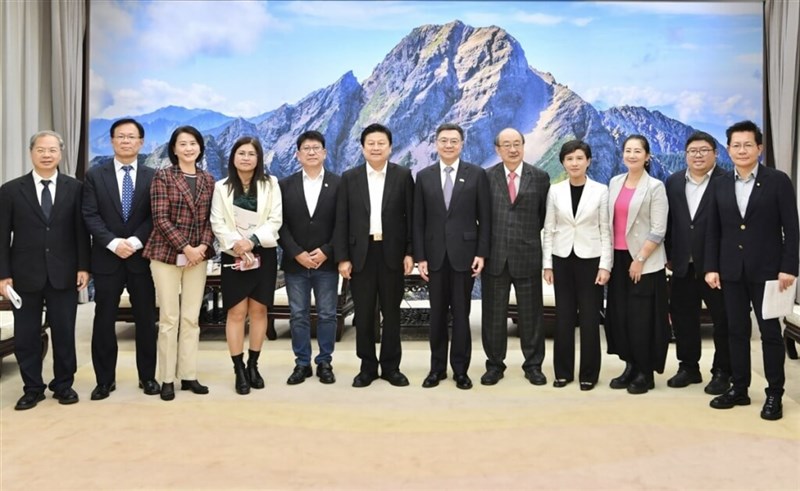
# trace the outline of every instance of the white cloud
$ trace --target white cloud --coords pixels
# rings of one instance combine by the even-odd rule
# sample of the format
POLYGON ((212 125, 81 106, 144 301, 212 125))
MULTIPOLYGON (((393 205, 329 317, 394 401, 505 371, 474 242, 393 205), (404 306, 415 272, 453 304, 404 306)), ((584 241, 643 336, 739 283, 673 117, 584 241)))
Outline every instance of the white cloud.
POLYGON ((296 16, 298 21, 316 25, 321 25, 373 30, 396 29, 398 25, 398 18, 412 16, 413 20, 402 19, 402 21, 418 23, 422 23, 424 12, 418 5, 400 1, 373 1, 369 2, 349 1, 331 1, 323 2, 296 1, 286 4, 285 9, 296 16))
POLYGON ((266 3, 233 1, 225 2, 184 1, 178 2, 159 1, 148 4, 146 11, 148 31, 139 35, 143 51, 158 56, 170 62, 189 60, 199 54, 223 56, 250 52, 259 41, 263 32, 270 28, 280 28, 279 23, 266 11, 266 3))
POLYGON ((174 105, 189 108, 200 108, 216 110, 228 114, 231 109, 225 97, 217 93, 210 87, 201 84, 193 83, 185 87, 176 87, 164 81, 151 79, 141 80, 140 86, 135 88, 126 88, 118 90, 113 93, 113 103, 105 109, 97 116, 107 118, 115 118, 127 115, 133 115, 144 114, 169 105, 174 105))
POLYGON ((135 4, 106 1, 93 3, 90 10, 91 36, 91 43, 94 50, 92 54, 102 60, 114 57, 116 53, 106 52, 109 48, 123 44, 125 40, 134 34, 134 18, 129 7, 137 5, 135 4))
POLYGON ((108 89, 104 79, 99 74, 91 69, 89 74, 90 80, 90 91, 89 98, 90 120, 101 116, 99 115, 109 106, 113 103, 113 95, 108 89))

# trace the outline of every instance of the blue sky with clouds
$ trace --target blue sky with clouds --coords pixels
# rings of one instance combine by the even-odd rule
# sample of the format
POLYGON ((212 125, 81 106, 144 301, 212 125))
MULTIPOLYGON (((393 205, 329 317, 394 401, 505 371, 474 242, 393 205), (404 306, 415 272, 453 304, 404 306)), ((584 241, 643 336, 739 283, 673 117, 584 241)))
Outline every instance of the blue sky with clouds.
POLYGON ((443 24, 457 19, 475 27, 495 25, 503 28, 520 42, 532 67, 550 74, 600 109, 617 105, 642 105, 698 127, 723 127, 744 117, 762 122, 762 2, 511 2, 309 1, 234 2, 157 0, 152 2, 94 1, 91 8, 91 117, 116 117, 149 112, 167 105, 212 109, 233 116, 255 116, 285 103, 294 103, 315 90, 330 84, 351 69, 360 82, 411 29, 423 24, 443 24))

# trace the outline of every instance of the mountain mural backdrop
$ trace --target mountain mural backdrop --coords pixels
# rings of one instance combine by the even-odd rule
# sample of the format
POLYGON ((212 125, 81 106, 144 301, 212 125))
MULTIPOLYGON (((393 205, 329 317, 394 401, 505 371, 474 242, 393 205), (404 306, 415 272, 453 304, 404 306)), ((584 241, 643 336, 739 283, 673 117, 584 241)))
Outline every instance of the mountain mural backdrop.
MULTIPOLYGON (((130 115, 144 124, 146 133, 143 159, 146 165, 158 168, 168 164, 166 144, 173 129, 190 123, 204 134, 206 149, 203 166, 219 179, 227 174, 227 157, 234 141, 243 135, 256 135, 264 146, 266 163, 272 174, 282 178, 300 169, 295 156, 297 137, 306 130, 317 129, 325 135, 328 154, 326 169, 338 173, 363 162, 359 139, 362 128, 376 121, 386 125, 393 131, 392 160, 416 171, 436 161, 434 129, 445 121, 459 123, 467 132, 462 159, 487 167, 499 161, 492 140, 505 127, 515 127, 525 135, 525 160, 547 171, 554 182, 565 177, 557 156, 562 144, 570 139, 581 138, 592 146, 593 161, 588 173, 593 179, 604 183, 623 170, 620 144, 629 134, 644 134, 650 142, 653 160, 651 174, 661 179, 685 165, 683 150, 686 139, 695 129, 655 110, 625 106, 599 111, 566 86, 559 84, 551 74, 531 66, 519 42, 500 27, 475 28, 456 21, 443 25, 426 25, 416 28, 396 45, 361 84, 350 71, 331 85, 312 92, 295 104, 287 104, 252 118, 235 118, 213 111, 169 106, 145 115, 130 115)), ((96 119, 90 122, 92 165, 112 154, 108 134, 112 120, 96 119)), ((720 165, 731 168, 727 153, 720 151, 720 165)))

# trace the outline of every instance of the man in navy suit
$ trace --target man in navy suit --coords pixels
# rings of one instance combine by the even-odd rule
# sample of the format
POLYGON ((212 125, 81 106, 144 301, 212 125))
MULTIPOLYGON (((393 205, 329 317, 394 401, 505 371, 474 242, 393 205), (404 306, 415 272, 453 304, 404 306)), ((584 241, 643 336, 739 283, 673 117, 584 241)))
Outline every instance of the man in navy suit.
POLYGON ((704 389, 707 394, 721 395, 730 388, 730 356, 728 344, 728 324, 721 290, 709 288, 704 279, 704 260, 706 231, 711 207, 711 193, 708 189, 712 182, 726 173, 716 165, 717 153, 717 142, 709 133, 695 131, 687 140, 685 148, 687 168, 676 172, 667 179, 666 190, 669 203, 669 215, 666 242, 666 251, 672 275, 671 282, 670 312, 676 339, 677 356, 680 361, 678 372, 666 382, 669 387, 680 388, 703 381, 699 367, 701 351, 700 323, 701 305, 703 301, 710 312, 714 326, 713 336, 715 351, 712 367, 712 379, 704 389))
POLYGON ((282 263, 291 313, 290 326, 293 350, 296 358, 296 367, 286 382, 290 385, 300 384, 312 375, 311 362, 311 340, 310 297, 313 289, 317 316, 317 337, 319 352, 315 359, 317 377, 322 383, 329 384, 336 382, 331 364, 336 334, 336 307, 339 275, 335 261, 333 245, 337 198, 340 176, 324 170, 326 154, 324 137, 319 131, 306 131, 297 138, 297 157, 302 167, 300 171, 280 181, 283 210, 283 221, 278 242, 283 250, 282 263))
POLYGON ((342 175, 337 202, 336 237, 334 251, 340 274, 350 280, 355 312, 356 342, 357 355, 361 360, 360 373, 354 378, 353 387, 367 387, 378 377, 378 366, 381 370, 380 376, 394 386, 407 386, 409 381, 399 368, 402 354, 400 340, 400 306, 404 290, 404 275, 410 274, 413 268, 412 231, 413 197, 414 183, 409 169, 388 161, 392 147, 392 134, 388 128, 379 124, 371 124, 362 131, 360 140, 366 163, 349 170, 342 175), (375 343, 376 301, 383 317, 380 356, 376 356, 375 343))
POLYGON ((431 351, 431 370, 421 386, 428 388, 436 386, 445 378, 448 358, 448 313, 452 314, 453 323, 450 362, 457 387, 466 390, 473 386, 467 373, 471 357, 471 337, 469 319, 471 296, 474 280, 483 270, 484 260, 489 254, 491 209, 488 181, 482 168, 460 160, 464 131, 459 125, 443 124, 436 131, 436 145, 439 158, 438 162, 420 171, 417 175, 414 196, 414 251, 421 277, 428 282, 431 311, 429 336, 431 351))
POLYGON ((114 159, 91 168, 87 173, 83 193, 83 214, 87 229, 92 236, 92 271, 95 287, 95 312, 92 337, 92 358, 97 384, 91 395, 92 400, 104 400, 116 388, 115 373, 118 351, 115 323, 122 291, 127 287, 135 323, 136 357, 139 385, 147 395, 160 394, 160 388, 155 379, 157 332, 155 306, 155 290, 148 259, 142 257, 142 250, 153 228, 150 200, 150 188, 154 170, 138 163, 138 154, 143 144, 144 130, 139 122, 126 118, 114 122, 109 131, 114 154, 114 159))
POLYGON ((764 370, 768 384, 761 417, 769 421, 782 418, 782 398, 785 380, 784 367, 785 354, 780 320, 762 318, 762 306, 766 281, 777 280, 781 291, 789 288, 796 280, 798 273, 798 249, 800 230, 794 187, 787 174, 757 163, 762 151, 762 132, 752 121, 742 121, 726 129, 728 151, 735 166, 733 171, 715 180, 712 187, 713 199, 705 255, 706 281, 711 288, 722 289, 729 326, 729 340, 732 375, 732 389, 710 401, 711 408, 722 409, 751 404, 748 391, 751 380, 750 347, 751 330, 750 309, 751 304, 760 329, 764 370))
POLYGON ((34 171, 0 186, 0 294, 7 298, 12 287, 22 299, 21 308, 14 310, 15 336, 15 353, 24 385, 24 393, 15 406, 16 411, 30 409, 45 399, 42 372, 42 354, 41 332, 43 306, 47 305, 46 317, 51 329, 54 364, 54 378, 48 386, 60 404, 74 404, 80 399, 72 387, 77 366, 75 346, 75 325, 79 290, 87 286, 89 278, 89 240, 81 213, 81 182, 58 171, 64 145, 62 137, 53 131, 39 131, 30 140, 30 151, 34 171))

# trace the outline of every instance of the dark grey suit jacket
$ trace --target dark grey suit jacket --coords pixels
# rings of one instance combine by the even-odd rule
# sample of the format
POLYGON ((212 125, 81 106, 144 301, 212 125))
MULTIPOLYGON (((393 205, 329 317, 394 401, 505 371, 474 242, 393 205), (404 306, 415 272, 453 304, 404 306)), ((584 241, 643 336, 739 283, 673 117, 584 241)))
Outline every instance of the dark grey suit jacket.
POLYGON ((313 216, 309 215, 304 193, 302 170, 281 180, 280 184, 283 209, 283 221, 279 234, 278 244, 283 248, 282 269, 290 273, 298 273, 306 270, 294 258, 300 253, 320 248, 328 258, 319 269, 337 271, 334 248, 334 232, 338 191, 341 179, 338 175, 325 170, 322 186, 313 216))
POLYGON ((442 178, 438 162, 422 170, 417 173, 414 195, 414 250, 416 262, 427 261, 430 271, 438 271, 442 266, 446 254, 453 270, 462 272, 470 270, 474 256, 488 258, 490 247, 490 233, 491 211, 488 181, 483 168, 461 161, 458 166, 449 209, 445 208, 442 178))
POLYGON ((507 262, 512 278, 521 278, 541 275, 542 256, 541 231, 543 227, 546 211, 546 200, 550 185, 549 174, 523 161, 518 193, 515 202, 511 204, 503 162, 486 170, 489 183, 492 208, 491 223, 491 246, 489 259, 484 270, 493 275, 500 275, 507 262))

